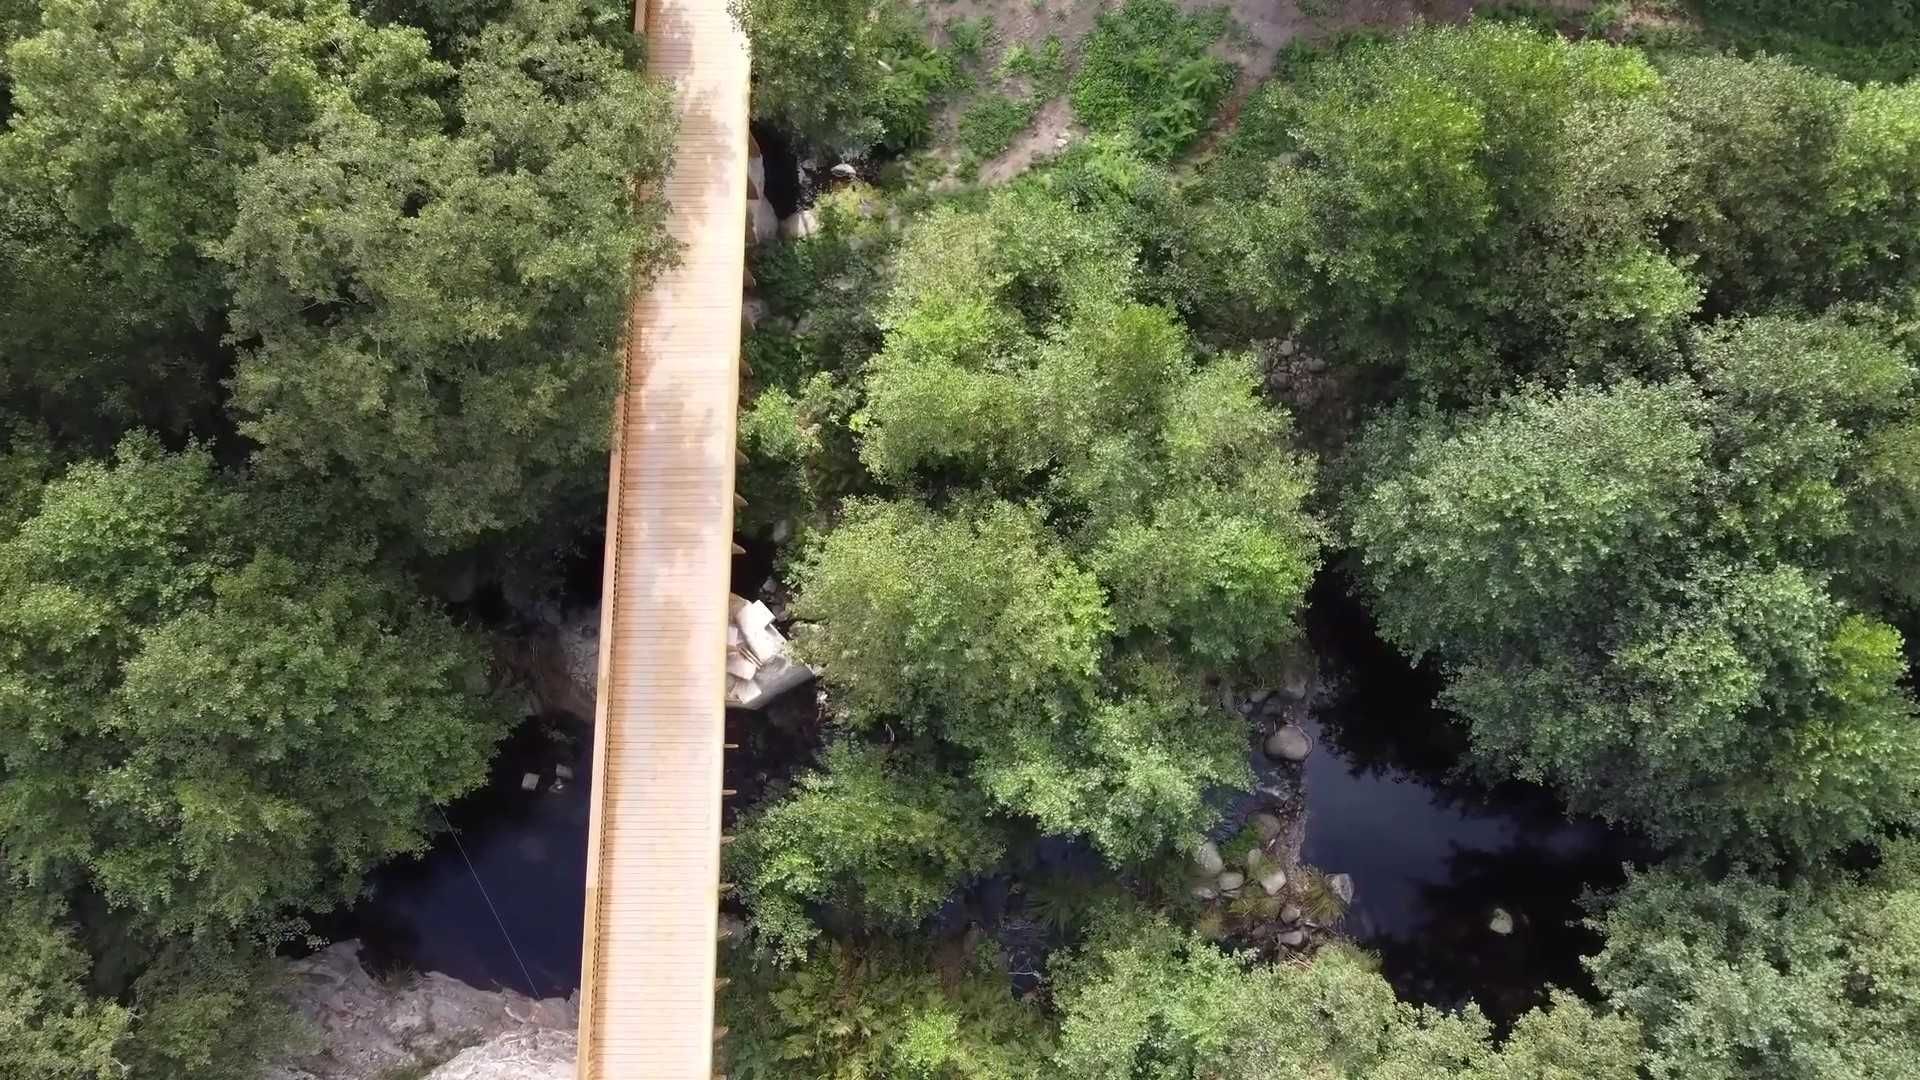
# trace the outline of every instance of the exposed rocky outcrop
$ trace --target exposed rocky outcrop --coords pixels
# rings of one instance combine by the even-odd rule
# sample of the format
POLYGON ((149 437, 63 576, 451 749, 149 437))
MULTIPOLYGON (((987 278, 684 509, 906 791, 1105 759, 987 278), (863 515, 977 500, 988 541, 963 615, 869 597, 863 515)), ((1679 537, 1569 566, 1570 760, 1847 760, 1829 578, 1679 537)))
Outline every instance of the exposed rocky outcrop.
POLYGON ((512 991, 482 991, 445 975, 433 974, 378 980, 360 963, 358 942, 343 942, 289 965, 286 994, 308 1033, 293 1053, 270 1068, 262 1080, 377 1080, 403 1070, 431 1067, 427 1080, 541 1080, 571 1076, 578 1016, 576 1003, 556 998, 537 1001, 512 991))
POLYGON ((574 1080, 578 1038, 572 1031, 536 1030, 503 1035, 463 1051, 427 1075, 427 1080, 574 1080))
POLYGON ((1313 746, 1312 739, 1302 728, 1292 724, 1284 724, 1265 739, 1264 750, 1268 756, 1277 760, 1300 762, 1308 758, 1313 746))

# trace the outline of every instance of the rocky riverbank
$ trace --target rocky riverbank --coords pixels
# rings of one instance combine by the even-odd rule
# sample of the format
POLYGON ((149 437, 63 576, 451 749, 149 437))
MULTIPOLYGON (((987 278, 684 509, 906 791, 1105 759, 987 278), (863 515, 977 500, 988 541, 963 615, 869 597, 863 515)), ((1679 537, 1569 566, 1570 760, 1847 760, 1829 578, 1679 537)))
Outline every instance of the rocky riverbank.
POLYGON ((305 1031, 292 1053, 272 1065, 261 1080, 382 1080, 402 1076, 433 1080, 571 1080, 574 1074, 578 1015, 576 999, 535 999, 510 991, 482 991, 443 974, 407 975, 378 979, 361 964, 359 943, 347 940, 289 965, 285 994, 305 1031))

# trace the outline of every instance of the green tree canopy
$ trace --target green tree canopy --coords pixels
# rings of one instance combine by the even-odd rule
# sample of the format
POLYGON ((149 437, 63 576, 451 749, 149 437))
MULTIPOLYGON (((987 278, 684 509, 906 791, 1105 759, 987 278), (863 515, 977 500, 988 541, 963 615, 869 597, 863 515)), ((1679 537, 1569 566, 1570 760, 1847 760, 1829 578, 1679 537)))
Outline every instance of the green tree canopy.
POLYGON ((1045 1062, 1052 1035, 1041 1013, 1010 995, 1006 967, 988 946, 943 950, 939 956, 913 944, 878 936, 855 946, 839 943, 818 950, 807 962, 789 970, 754 964, 739 952, 722 955, 732 982, 720 997, 720 1012, 730 1032, 723 1054, 727 1074, 746 1080, 782 1080, 801 1075, 829 1080, 874 1080, 884 1076, 923 1080, 1034 1080, 1053 1075, 1045 1062))
POLYGON ((10 184, 51 192, 108 274, 147 306, 200 321, 221 303, 220 277, 207 251, 234 225, 238 179, 258 157, 301 142, 311 125, 331 110, 359 113, 378 123, 437 125, 440 110, 428 93, 448 72, 429 57, 424 36, 403 28, 373 28, 355 17, 342 0, 42 0, 39 33, 10 49, 15 114, 0 142, 0 165, 10 184))
POLYGON ((229 269, 235 331, 260 343, 243 351, 232 389, 243 432, 260 444, 262 467, 283 473, 347 471, 380 511, 439 550, 529 519, 604 448, 628 281, 668 259, 658 201, 629 207, 629 190, 663 176, 671 143, 671 110, 663 90, 635 76, 622 47, 601 38, 584 10, 553 0, 521 0, 460 49, 455 82, 456 133, 382 125, 363 115, 336 111, 321 121, 311 141, 261 160, 241 181, 239 220, 216 250, 229 269))
POLYGON ((110 465, 82 463, 48 485, 34 514, 0 545, 0 575, 7 601, 0 611, 0 849, 17 872, 40 880, 81 880, 166 929, 253 927, 282 912, 351 899, 373 861, 423 845, 431 807, 477 785, 503 718, 487 695, 482 654, 474 643, 351 548, 302 553, 301 562, 248 542, 245 503, 225 486, 202 451, 167 454, 148 440, 129 439, 110 465))
POLYGON ((116 1053, 131 1020, 130 1011, 121 1005, 91 997, 86 991, 89 962, 60 913, 12 888, 11 883, 0 879, 0 954, 7 962, 0 966, 0 1071, 23 1080, 117 1080, 125 1074, 116 1053))
POLYGON ((1594 925, 1606 934, 1606 947, 1588 963, 1607 1001, 1642 1023, 1648 1047, 1644 1070, 1655 1080, 1875 1080, 1906 1075, 1920 1055, 1920 848, 1911 839, 1888 844, 1877 869, 1856 879, 1836 871, 1785 888, 1741 872, 1709 881, 1693 870, 1665 869, 1634 875, 1594 925))
POLYGON ((1470 1007, 1457 1015, 1402 1003, 1358 951, 1343 947, 1322 950, 1305 964, 1259 964, 1230 954, 1159 917, 1114 911, 1097 921, 1086 942, 1054 964, 1061 1029, 1056 1061, 1062 1076, 1080 1080, 1249 1080, 1279 1076, 1331 1076, 1367 1080, 1418 1076, 1465 1080, 1542 1080, 1564 1077, 1586 1080, 1631 1080, 1638 1076, 1638 1030, 1632 1021, 1596 1012, 1571 995, 1555 994, 1552 1009, 1528 1012, 1496 1047, 1491 1024, 1470 1007))
POLYGON ((1678 176, 1671 245, 1677 254, 1693 259, 1715 308, 1755 309, 1783 301, 1817 308, 1841 299, 1873 299, 1884 290, 1914 284, 1920 245, 1920 197, 1912 180, 1920 168, 1920 86, 1857 88, 1773 57, 1747 61, 1710 56, 1676 63, 1666 77, 1664 109, 1683 128, 1687 148, 1678 176))
POLYGON ((1856 532, 1884 544, 1883 520, 1854 494, 1875 465, 1876 440, 1910 422, 1913 365, 1873 332, 1838 321, 1767 318, 1724 324, 1699 333, 1693 349, 1698 380, 1523 393, 1471 418, 1406 415, 1377 427, 1367 452, 1373 464, 1352 496, 1352 536, 1386 633, 1410 652, 1440 655, 1454 675, 1446 700, 1471 723, 1475 750, 1498 768, 1557 783, 1574 807, 1642 823, 1664 840, 1817 853, 1869 836, 1882 824, 1912 820, 1920 793, 1920 741, 1899 632, 1846 598, 1900 592, 1869 578, 1884 563, 1857 559, 1856 532))
POLYGON ((813 539, 797 569, 795 614, 815 627, 800 642, 804 654, 824 667, 846 722, 860 729, 893 722, 957 748, 974 782, 1004 811, 1034 819, 1046 832, 1087 834, 1116 863, 1141 859, 1190 836, 1211 817, 1202 800, 1209 788, 1244 777, 1247 732, 1206 687, 1208 675, 1249 672, 1294 642, 1293 616, 1317 560, 1318 530, 1301 508, 1311 486, 1310 466, 1290 449, 1288 420, 1260 400, 1252 364, 1239 355, 1201 357, 1168 310, 1132 303, 1133 258, 1119 230, 1038 185, 1019 186, 974 209, 937 209, 911 228, 898 249, 881 350, 857 372, 861 405, 851 421, 862 461, 880 485, 923 495, 937 510, 908 499, 848 501, 829 530, 813 539))
POLYGON ((1680 133, 1660 107, 1660 78, 1638 53, 1597 43, 1575 44, 1501 24, 1477 23, 1464 28, 1423 29, 1314 64, 1299 81, 1270 84, 1238 151, 1230 147, 1210 184, 1253 198, 1222 197, 1196 222, 1197 260, 1234 266, 1239 273, 1214 280, 1233 294, 1227 310, 1250 309, 1266 321, 1302 328, 1323 352, 1411 375, 1430 394, 1456 399, 1505 385, 1511 371, 1546 374, 1665 359, 1680 321, 1697 305, 1696 286, 1654 239, 1672 206, 1680 133))
POLYGON ((915 146, 931 132, 931 111, 938 97, 959 80, 952 54, 934 49, 927 41, 925 22, 917 8, 899 0, 729 0, 728 7, 751 40, 753 56, 753 113, 835 153, 859 154, 877 145, 897 150, 915 146))
POLYGON ((1003 852, 986 800, 911 747, 884 748, 842 741, 826 749, 822 770, 801 775, 795 793, 750 816, 738 829, 739 841, 729 850, 744 899, 754 910, 756 928, 782 959, 798 958, 817 932, 805 905, 828 902, 875 927, 909 931, 969 878, 990 868, 1003 852))

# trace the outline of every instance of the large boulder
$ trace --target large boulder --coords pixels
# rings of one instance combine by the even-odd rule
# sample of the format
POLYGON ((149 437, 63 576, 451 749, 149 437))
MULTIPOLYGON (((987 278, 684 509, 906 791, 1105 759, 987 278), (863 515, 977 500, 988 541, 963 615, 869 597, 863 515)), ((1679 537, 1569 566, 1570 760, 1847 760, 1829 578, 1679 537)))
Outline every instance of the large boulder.
POLYGON ((576 1074, 577 1036, 573 1031, 536 1030, 505 1034, 464 1050, 426 1075, 426 1080, 573 1080, 576 1074))
POLYGON ((1355 886, 1352 877, 1344 872, 1326 876, 1327 889, 1345 905, 1351 905, 1355 896, 1355 886))
MULTIPOLYGON (((346 941, 287 965, 285 995, 308 1036, 287 1059, 271 1064, 264 1080, 371 1080, 459 1060, 467 1051, 509 1036, 523 1037, 499 1050, 499 1060, 532 1059, 533 1047, 548 1056, 558 1055, 563 1036, 571 1040, 578 1024, 577 1004, 559 998, 536 1000, 511 991, 485 991, 437 973, 379 981, 360 962, 358 942, 346 941)), ((549 1074, 530 1069, 520 1072, 418 1073, 430 1077, 544 1077, 549 1074)))
POLYGON ((1304 761, 1311 752, 1313 745, 1311 737, 1300 727, 1292 725, 1284 725, 1267 738, 1264 748, 1267 755, 1271 758, 1293 762, 1304 761))
POLYGON ((598 674, 600 614, 598 605, 567 614, 560 611, 557 605, 539 604, 532 611, 533 633, 504 642, 502 658, 529 695, 527 706, 533 713, 564 713, 589 722, 594 716, 598 674))

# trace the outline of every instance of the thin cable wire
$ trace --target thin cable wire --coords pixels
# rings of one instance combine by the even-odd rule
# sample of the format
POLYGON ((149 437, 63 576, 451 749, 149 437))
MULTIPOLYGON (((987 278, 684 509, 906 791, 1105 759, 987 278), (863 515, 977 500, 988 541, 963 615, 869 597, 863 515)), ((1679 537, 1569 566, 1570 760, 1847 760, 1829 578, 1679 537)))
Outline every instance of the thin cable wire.
POLYGON ((499 929, 527 982, 530 997, 536 1000, 541 999, 535 983, 515 944, 463 844, 443 809, 436 805, 436 809, 445 824, 470 872, 499 929))

